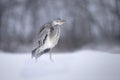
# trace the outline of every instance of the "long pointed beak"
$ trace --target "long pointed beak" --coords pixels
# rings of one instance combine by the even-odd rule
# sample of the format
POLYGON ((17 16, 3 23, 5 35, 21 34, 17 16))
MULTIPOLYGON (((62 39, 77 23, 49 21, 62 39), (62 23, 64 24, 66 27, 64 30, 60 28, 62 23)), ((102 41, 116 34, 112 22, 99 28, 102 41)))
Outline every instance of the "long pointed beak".
POLYGON ((65 23, 66 23, 66 20, 63 20, 60 22, 65 23))

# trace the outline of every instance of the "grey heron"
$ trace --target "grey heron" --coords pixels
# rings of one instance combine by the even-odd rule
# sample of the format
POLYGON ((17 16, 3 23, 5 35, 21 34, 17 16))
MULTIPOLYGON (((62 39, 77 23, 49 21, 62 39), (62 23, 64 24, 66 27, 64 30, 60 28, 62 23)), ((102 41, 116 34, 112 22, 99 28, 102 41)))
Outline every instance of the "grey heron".
POLYGON ((47 23, 43 25, 40 31, 39 31, 37 43, 39 45, 33 49, 32 52, 32 57, 34 57, 36 59, 41 56, 41 55, 50 51, 51 51, 52 48, 56 46, 59 40, 60 36, 60 27, 63 23, 67 22, 66 21, 59 18, 57 18, 57 19, 47 23))

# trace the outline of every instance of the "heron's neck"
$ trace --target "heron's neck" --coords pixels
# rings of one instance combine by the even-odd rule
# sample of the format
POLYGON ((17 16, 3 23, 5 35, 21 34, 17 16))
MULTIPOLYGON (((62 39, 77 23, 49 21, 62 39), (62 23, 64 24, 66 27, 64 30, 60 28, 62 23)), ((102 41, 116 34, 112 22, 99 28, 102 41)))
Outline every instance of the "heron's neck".
POLYGON ((54 27, 53 25, 54 31, 56 31, 60 29, 60 26, 56 25, 54 27))

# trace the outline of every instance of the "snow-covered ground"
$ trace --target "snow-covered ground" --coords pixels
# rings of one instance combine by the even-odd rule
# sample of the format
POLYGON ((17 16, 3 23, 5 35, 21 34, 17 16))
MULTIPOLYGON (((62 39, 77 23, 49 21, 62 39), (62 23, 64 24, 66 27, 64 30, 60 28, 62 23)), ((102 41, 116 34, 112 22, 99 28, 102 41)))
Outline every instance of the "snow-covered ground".
POLYGON ((1 51, 0 54, 0 80, 120 80, 120 54, 113 54, 104 52, 89 50, 83 50, 79 51, 73 52, 75 54, 54 54, 53 57, 53 61, 50 61, 49 56, 50 55, 44 55, 39 58, 37 62, 33 59, 31 59, 31 55, 29 54, 8 54, 4 52, 1 51))

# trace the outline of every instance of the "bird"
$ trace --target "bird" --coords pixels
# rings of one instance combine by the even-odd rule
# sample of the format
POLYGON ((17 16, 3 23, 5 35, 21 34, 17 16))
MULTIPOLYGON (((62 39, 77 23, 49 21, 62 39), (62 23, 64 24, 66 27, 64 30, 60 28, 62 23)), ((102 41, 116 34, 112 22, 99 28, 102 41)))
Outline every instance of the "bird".
POLYGON ((52 48, 54 48, 57 44, 59 40, 60 36, 60 29, 61 25, 63 25, 66 21, 67 20, 63 20, 59 18, 58 18, 54 20, 46 23, 46 24, 43 25, 38 34, 38 38, 36 42, 37 42, 37 46, 32 50, 32 58, 38 59, 40 56, 46 53, 50 52, 50 54, 51 54, 50 50, 51 52, 52 48))

